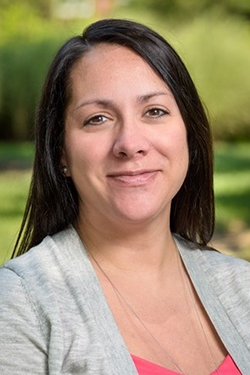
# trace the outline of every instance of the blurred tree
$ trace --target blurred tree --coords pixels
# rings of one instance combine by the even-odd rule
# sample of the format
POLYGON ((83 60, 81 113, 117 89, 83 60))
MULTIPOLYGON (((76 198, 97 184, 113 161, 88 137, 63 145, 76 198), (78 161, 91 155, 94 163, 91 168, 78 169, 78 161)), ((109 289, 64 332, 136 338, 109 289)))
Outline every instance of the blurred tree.
POLYGON ((183 14, 183 18, 192 17, 192 18, 197 15, 209 11, 207 10, 219 9, 224 12, 236 15, 236 14, 250 18, 250 0, 222 0, 219 2, 216 0, 163 0, 130 0, 129 4, 134 7, 140 9, 144 8, 149 10, 155 13, 160 16, 164 16, 165 17, 169 15, 173 16, 177 15, 179 19, 183 14))
MULTIPOLYGON (((70 0, 59 0, 74 2, 92 1, 96 6, 99 2, 102 6, 98 12, 100 17, 116 3, 126 3, 129 7, 133 17, 148 12, 142 12, 143 8, 149 10, 149 24, 155 24, 159 21, 160 33, 164 31, 167 39, 173 37, 172 43, 185 61, 212 116, 215 139, 250 139, 249 125, 250 121, 249 100, 250 84, 249 73, 250 51, 249 47, 250 33, 249 23, 246 19, 250 13, 250 0, 221 0, 218 5, 216 0, 130 0, 70 0), (234 15, 244 15, 245 19, 238 17, 234 15), (170 22, 172 31, 168 32, 170 22), (155 18, 153 12, 158 12, 155 18)), ((79 24, 77 19, 67 21, 50 16, 50 2, 54 5, 54 0, 0 0, 0 20, 1 24, 0 43, 0 139, 29 139, 32 135, 34 112, 48 65, 57 49, 66 38, 75 30, 74 34, 85 27, 90 20, 81 20, 79 24)))
POLYGON ((0 9, 2 10, 14 5, 17 4, 27 5, 37 11, 41 17, 46 18, 50 18, 51 14, 51 0, 10 0, 12 1, 6 0, 0 0, 0 9))
POLYGON ((249 19, 250 19, 250 1, 248 0, 225 0, 227 4, 228 11, 229 11, 233 14, 238 14, 244 16, 249 19))

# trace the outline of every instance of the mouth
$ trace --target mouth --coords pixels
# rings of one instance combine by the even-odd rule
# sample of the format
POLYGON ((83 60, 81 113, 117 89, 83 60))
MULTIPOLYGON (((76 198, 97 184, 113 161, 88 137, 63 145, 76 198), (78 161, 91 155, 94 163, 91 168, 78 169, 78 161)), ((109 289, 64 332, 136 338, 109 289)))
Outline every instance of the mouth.
POLYGON ((159 172, 159 170, 139 170, 137 171, 125 171, 113 173, 108 175, 107 177, 111 180, 119 184, 126 186, 139 186, 144 185, 154 180, 159 172))

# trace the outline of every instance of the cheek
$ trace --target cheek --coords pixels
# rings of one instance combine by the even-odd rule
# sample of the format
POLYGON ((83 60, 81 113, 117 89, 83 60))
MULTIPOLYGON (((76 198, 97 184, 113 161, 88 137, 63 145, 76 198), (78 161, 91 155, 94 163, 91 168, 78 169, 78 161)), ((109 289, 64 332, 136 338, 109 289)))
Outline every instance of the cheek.
POLYGON ((98 174, 103 164, 104 157, 102 143, 95 140, 91 137, 90 139, 86 134, 82 135, 77 133, 72 137, 68 137, 66 151, 67 158, 69 170, 72 178, 75 183, 79 182, 81 181, 75 181, 80 179, 85 181, 91 178, 94 174, 98 174))
POLYGON ((180 162, 178 163, 183 162, 184 164, 188 164, 189 154, 187 140, 186 130, 184 124, 182 125, 184 126, 177 126, 170 131, 162 135, 159 140, 160 140, 160 145, 161 151, 162 153, 173 161, 180 162))
POLYGON ((81 138, 74 134, 70 134, 70 132, 66 134, 65 149, 65 155, 68 167, 70 173, 72 178, 74 178, 74 175, 78 173, 77 172, 79 169, 80 165, 82 165, 84 171, 85 163, 87 166, 88 162, 88 154, 85 150, 86 146, 82 143, 81 138))
POLYGON ((184 138, 177 139, 177 145, 179 145, 179 147, 176 146, 175 151, 175 158, 177 162, 180 166, 181 169, 181 167, 183 168, 183 172, 186 175, 188 169, 189 163, 189 153, 187 141, 186 137, 182 137, 184 138))
POLYGON ((72 178, 75 175, 81 175, 85 174, 89 170, 91 170, 93 161, 93 157, 92 159, 91 154, 89 151, 82 147, 78 148, 77 147, 73 150, 71 150, 71 152, 69 156, 69 168, 72 174, 72 178))
POLYGON ((172 134, 172 143, 177 153, 180 152, 183 157, 187 158, 188 156, 188 152, 187 135, 186 128, 184 124, 184 123, 178 125, 172 134))

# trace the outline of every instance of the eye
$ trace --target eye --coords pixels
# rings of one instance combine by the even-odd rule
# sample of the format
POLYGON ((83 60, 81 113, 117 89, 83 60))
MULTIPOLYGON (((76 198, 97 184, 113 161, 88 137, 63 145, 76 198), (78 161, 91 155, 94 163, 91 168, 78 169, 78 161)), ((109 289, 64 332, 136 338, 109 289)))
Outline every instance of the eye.
POLYGON ((145 115, 147 116, 145 117, 155 118, 159 118, 167 114, 169 114, 169 112, 165 110, 158 108, 152 108, 148 110, 145 115))
POLYGON ((88 119, 84 122, 84 126, 91 125, 100 125, 106 122, 109 119, 106 116, 102 115, 97 115, 95 116, 94 116, 88 119))

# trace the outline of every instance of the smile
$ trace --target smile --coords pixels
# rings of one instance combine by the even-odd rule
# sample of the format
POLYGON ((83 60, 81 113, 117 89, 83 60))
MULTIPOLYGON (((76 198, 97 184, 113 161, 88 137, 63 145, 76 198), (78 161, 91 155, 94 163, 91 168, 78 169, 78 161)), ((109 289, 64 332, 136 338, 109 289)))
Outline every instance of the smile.
POLYGON ((158 170, 148 171, 143 170, 141 171, 129 171, 116 173, 108 175, 108 178, 119 184, 126 186, 141 186, 151 182, 155 179, 159 172, 158 170))

